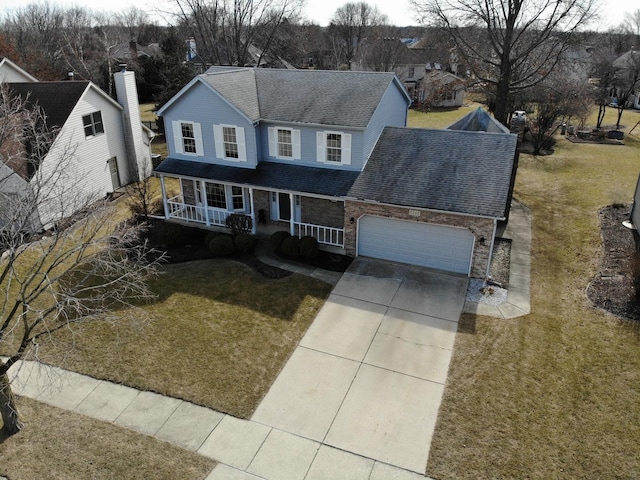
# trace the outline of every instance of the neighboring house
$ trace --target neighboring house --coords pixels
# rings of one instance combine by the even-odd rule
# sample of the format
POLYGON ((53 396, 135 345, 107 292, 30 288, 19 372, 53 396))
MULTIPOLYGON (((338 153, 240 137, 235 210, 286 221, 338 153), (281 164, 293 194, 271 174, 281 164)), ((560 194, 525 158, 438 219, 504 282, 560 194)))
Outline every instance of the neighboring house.
POLYGON ((5 57, 0 57, 0 84, 4 83, 21 82, 37 82, 38 80, 27 72, 18 66, 9 59, 5 57))
POLYGON ((169 155, 155 171, 161 180, 166 219, 211 228, 224 227, 226 218, 233 213, 251 216, 254 233, 265 235, 284 229, 294 235, 315 237, 323 248, 354 256, 363 255, 447 270, 477 277, 487 277, 497 222, 506 218, 509 205, 517 137, 491 124, 492 131, 471 131, 479 122, 449 130, 429 130, 405 128, 410 98, 394 73, 254 69, 246 68, 213 68, 194 79, 158 111, 165 124, 169 155), (179 180, 179 194, 168 192, 168 178, 179 180))
POLYGON ((162 49, 158 43, 153 43, 146 46, 141 45, 132 40, 128 42, 122 42, 109 48, 109 57, 124 61, 136 60, 139 58, 144 57, 149 58, 162 56, 162 49))
POLYGON ((432 64, 412 64, 410 65, 402 65, 395 68, 396 75, 401 80, 413 102, 420 103, 427 102, 434 107, 458 107, 463 105, 464 101, 465 86, 463 80, 450 72, 445 72, 439 69, 434 68, 432 64))
MULTIPOLYGON (((613 66, 616 72, 616 76, 623 86, 619 87, 624 93, 630 86, 632 90, 626 103, 625 107, 630 108, 640 109, 640 52, 634 49, 632 49, 619 57, 613 62, 613 66)), ((612 92, 612 102, 617 104, 617 96, 618 92, 614 89, 612 92)))
MULTIPOLYGON (((54 201, 40 207, 32 223, 34 231, 47 228, 55 221, 74 212, 74 202, 103 198, 126 184, 143 178, 151 173, 151 157, 150 144, 154 134, 141 124, 134 73, 127 70, 114 74, 118 103, 93 83, 86 81, 7 83, 10 94, 22 98, 31 107, 40 109, 44 116, 47 128, 57 132, 52 144, 42 154, 38 165, 30 168, 26 155, 9 155, 6 147, 0 151, 1 168, 0 195, 28 195, 36 188, 34 182, 59 177, 56 185, 50 187, 47 197, 54 201)), ((22 138, 26 152, 31 148, 28 138, 22 138)))

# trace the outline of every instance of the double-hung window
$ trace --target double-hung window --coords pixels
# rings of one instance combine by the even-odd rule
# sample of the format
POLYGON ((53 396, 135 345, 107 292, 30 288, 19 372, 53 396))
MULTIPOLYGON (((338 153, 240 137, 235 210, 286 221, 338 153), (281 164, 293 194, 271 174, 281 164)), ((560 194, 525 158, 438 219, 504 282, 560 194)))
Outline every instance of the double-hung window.
POLYGON ((292 134, 291 130, 285 129, 278 129, 277 132, 278 152, 278 156, 282 157, 289 158, 293 157, 292 134))
POLYGON ((268 127, 269 152, 269 156, 280 159, 291 160, 301 160, 301 148, 300 131, 301 130, 281 127, 268 127))
POLYGON ((227 207, 225 187, 224 185, 216 183, 207 183, 206 186, 207 206, 215 208, 226 209, 227 207))
POLYGON ((244 211, 245 209, 244 197, 244 193, 242 188, 237 186, 232 186, 231 189, 232 205, 234 211, 244 211))
POLYGON ((333 165, 349 165, 351 162, 351 134, 339 132, 323 131, 325 132, 317 132, 317 160, 320 162, 333 165))
POLYGON ((326 137, 326 160, 329 162, 336 162, 340 163, 342 160, 342 135, 337 133, 328 133, 326 137))
POLYGON ((245 135, 244 128, 231 125, 213 125, 216 158, 226 160, 243 162, 247 161, 247 148, 245 142, 245 135))
POLYGON ((183 152, 186 153, 194 154, 197 152, 194 128, 192 123, 182 122, 181 125, 181 131, 183 147, 183 152))
POLYGON ((225 157, 228 158, 235 159, 239 158, 238 145, 237 140, 236 131, 235 127, 228 127, 224 126, 223 129, 223 137, 225 157))
POLYGON ((87 138, 95 136, 104 133, 104 128, 100 111, 96 111, 82 117, 85 135, 87 138))
POLYGON ((172 121, 172 127, 174 143, 174 146, 176 153, 191 156, 204 156, 204 151, 201 127, 200 123, 184 120, 172 121))

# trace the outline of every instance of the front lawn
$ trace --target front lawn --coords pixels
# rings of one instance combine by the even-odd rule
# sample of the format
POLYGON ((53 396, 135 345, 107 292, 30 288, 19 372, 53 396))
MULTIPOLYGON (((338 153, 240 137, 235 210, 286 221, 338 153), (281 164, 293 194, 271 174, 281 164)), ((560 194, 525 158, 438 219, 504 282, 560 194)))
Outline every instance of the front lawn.
POLYGON ((308 277, 294 275, 276 281, 264 278, 245 265, 231 260, 214 259, 166 265, 161 268, 162 274, 151 286, 158 297, 156 301, 139 309, 122 312, 124 319, 114 325, 96 322, 86 326, 77 334, 62 332, 41 348, 43 361, 98 378, 105 379, 183 399, 240 417, 249 417, 267 391, 310 324, 330 291, 330 285, 308 277))
MULTIPOLYGON (((554 155, 544 157, 521 155, 514 197, 532 209, 533 214, 531 288, 532 314, 511 321, 466 314, 461 320, 438 423, 431 448, 427 474, 439 479, 484 478, 565 478, 569 479, 636 478, 640 469, 640 325, 592 308, 584 291, 598 269, 602 251, 598 210, 607 204, 631 202, 640 166, 640 130, 631 137, 625 134, 625 146, 574 144, 559 136, 554 155)), ((625 111, 622 122, 631 127, 640 119, 640 112, 625 111)))
POLYGON ((169 479, 204 480, 217 462, 165 442, 106 422, 95 420, 79 414, 61 409, 26 398, 18 398, 18 407, 25 418, 25 429, 15 435, 8 437, 0 430, 0 475, 13 480, 56 479, 129 479, 160 480, 169 479))

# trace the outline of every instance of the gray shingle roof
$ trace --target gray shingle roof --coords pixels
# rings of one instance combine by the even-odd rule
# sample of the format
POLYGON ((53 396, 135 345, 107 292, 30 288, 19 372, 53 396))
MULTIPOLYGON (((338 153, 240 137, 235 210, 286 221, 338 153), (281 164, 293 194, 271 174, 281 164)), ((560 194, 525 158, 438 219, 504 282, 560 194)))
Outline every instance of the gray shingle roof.
POLYGON ((509 134, 445 130, 432 130, 386 127, 383 132, 363 171, 347 194, 359 200, 367 200, 390 204, 497 218, 503 218, 507 205, 517 137, 509 134))
POLYGON ((51 128, 56 127, 62 127, 83 94, 89 85, 89 81, 66 81, 62 82, 44 82, 10 83, 10 89, 13 94, 17 95, 24 99, 28 98, 28 104, 32 107, 37 104, 41 107, 46 116, 47 127, 51 128))
POLYGON ((478 107, 477 109, 458 120, 446 128, 453 130, 460 130, 481 132, 506 133, 510 133, 509 129, 503 125, 482 108, 478 107))
POLYGON ((395 73, 270 69, 245 69, 213 68, 199 77, 209 84, 253 121, 263 120, 365 128, 388 87, 394 81, 395 73))
POLYGON ((156 172, 227 182, 250 186, 267 188, 286 191, 341 197, 345 196, 358 176, 359 172, 283 164, 272 162, 260 162, 256 169, 241 168, 217 165, 202 162, 188 161, 167 158, 156 168, 156 172))

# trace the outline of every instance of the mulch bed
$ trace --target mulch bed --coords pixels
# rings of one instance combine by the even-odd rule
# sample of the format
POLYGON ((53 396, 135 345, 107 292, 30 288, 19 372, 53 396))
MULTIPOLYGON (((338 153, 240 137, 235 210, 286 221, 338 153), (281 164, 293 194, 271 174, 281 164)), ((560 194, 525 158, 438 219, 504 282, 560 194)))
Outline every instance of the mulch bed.
MULTIPOLYGON (((149 219, 145 228, 145 238, 155 253, 156 258, 163 254, 167 263, 180 263, 188 261, 209 259, 216 258, 205 244, 205 237, 209 231, 193 227, 182 227, 186 233, 186 241, 181 241, 175 244, 166 244, 161 239, 160 231, 163 227, 164 220, 149 219)), ((300 263, 332 271, 343 272, 347 269, 353 259, 347 256, 321 251, 317 258, 311 260, 293 259, 277 252, 278 256, 300 263)), ((278 279, 290 276, 292 272, 263 262, 253 254, 237 254, 226 257, 246 264, 265 277, 272 279, 278 279)))
POLYGON ((603 208, 599 213, 601 222, 601 233, 603 248, 600 270, 587 288, 587 295, 592 304, 618 316, 636 321, 640 320, 640 256, 636 253, 636 249, 633 231, 623 226, 621 222, 629 220, 631 205, 614 205, 603 208))

